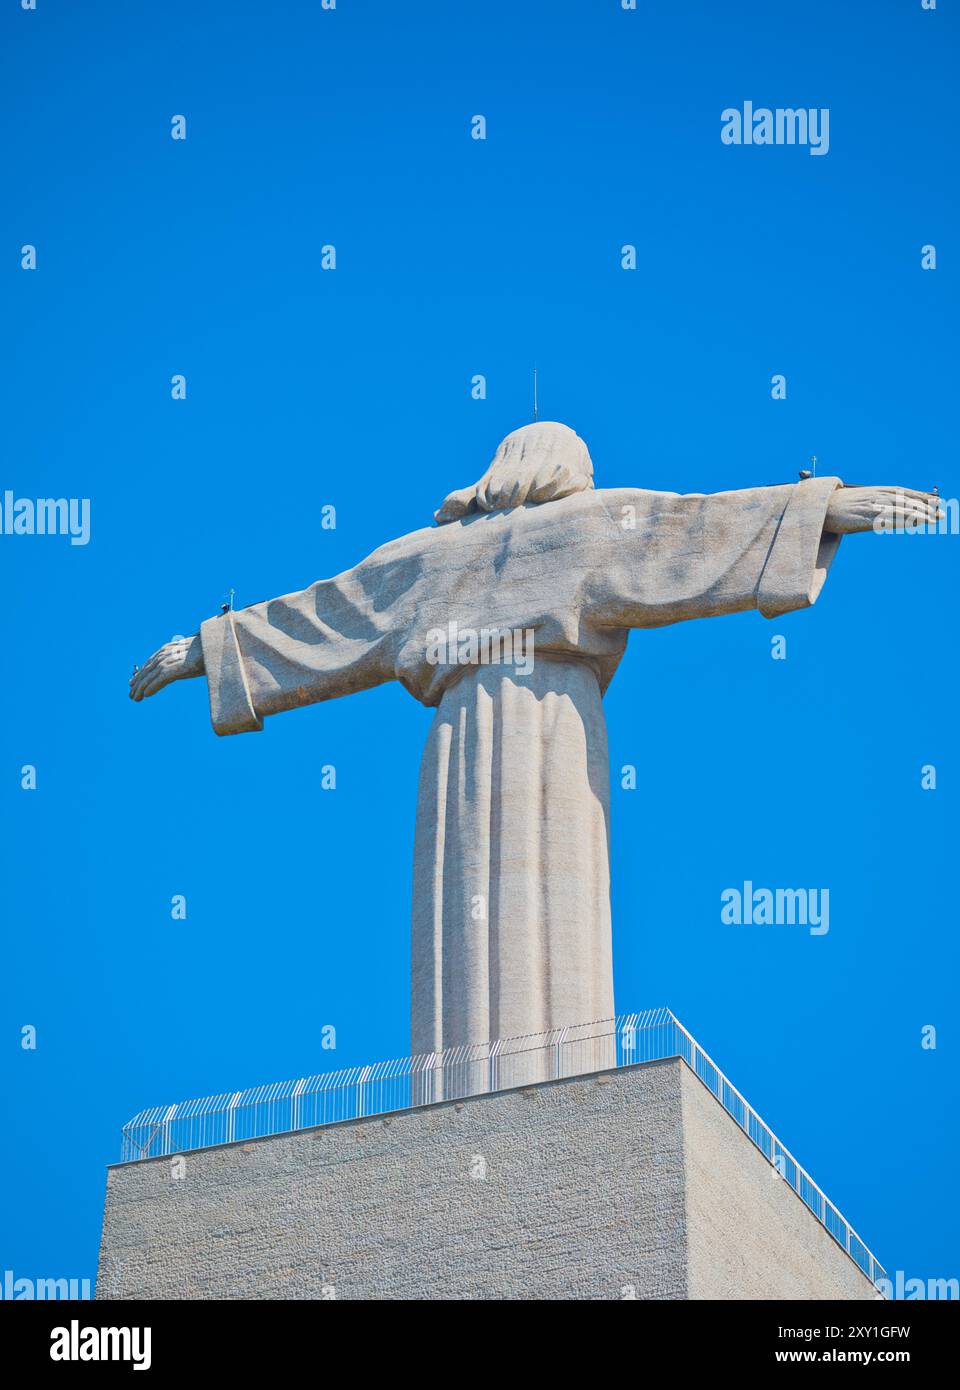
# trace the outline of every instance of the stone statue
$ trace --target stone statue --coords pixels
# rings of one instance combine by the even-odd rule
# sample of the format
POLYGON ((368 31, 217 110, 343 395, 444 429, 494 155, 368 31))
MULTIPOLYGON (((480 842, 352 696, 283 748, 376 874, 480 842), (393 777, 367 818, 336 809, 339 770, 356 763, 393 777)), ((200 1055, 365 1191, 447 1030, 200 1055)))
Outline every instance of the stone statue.
POLYGON ((835 476, 712 494, 678 494, 629 488, 594 490, 592 463, 584 441, 563 424, 539 421, 507 436, 479 483, 448 495, 431 526, 387 543, 351 570, 288 595, 207 619, 196 636, 162 646, 132 678, 130 696, 137 702, 181 678, 207 675, 213 728, 222 735, 261 730, 266 717, 398 679, 421 704, 437 708, 422 761, 414 853, 412 984, 412 1047, 415 1054, 610 1018, 614 1013, 608 859, 609 771, 602 697, 623 655, 629 631, 755 609, 770 619, 815 603, 843 534, 937 521, 936 496, 885 487, 845 487, 835 476))

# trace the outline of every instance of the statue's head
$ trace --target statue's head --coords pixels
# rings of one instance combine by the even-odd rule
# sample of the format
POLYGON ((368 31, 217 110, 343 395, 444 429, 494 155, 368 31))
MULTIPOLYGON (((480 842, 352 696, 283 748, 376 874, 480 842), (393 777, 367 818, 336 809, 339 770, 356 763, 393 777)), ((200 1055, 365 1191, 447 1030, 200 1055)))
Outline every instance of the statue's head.
POLYGON ((571 428, 556 422, 541 421, 527 425, 510 433, 500 444, 490 465, 476 484, 450 493, 434 517, 439 524, 455 521, 476 512, 488 512, 553 501, 594 487, 592 462, 586 445, 571 428))

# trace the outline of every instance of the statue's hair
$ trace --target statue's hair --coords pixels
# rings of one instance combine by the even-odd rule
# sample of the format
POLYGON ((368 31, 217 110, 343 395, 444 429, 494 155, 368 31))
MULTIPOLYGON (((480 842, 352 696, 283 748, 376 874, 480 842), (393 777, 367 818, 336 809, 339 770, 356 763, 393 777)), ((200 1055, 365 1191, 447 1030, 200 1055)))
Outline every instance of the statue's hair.
POLYGON ((527 425, 509 434, 501 443, 487 470, 476 484, 451 492, 434 516, 439 524, 457 521, 470 514, 516 508, 528 504, 547 503, 594 487, 592 462, 586 445, 572 429, 557 422, 542 421, 527 425))

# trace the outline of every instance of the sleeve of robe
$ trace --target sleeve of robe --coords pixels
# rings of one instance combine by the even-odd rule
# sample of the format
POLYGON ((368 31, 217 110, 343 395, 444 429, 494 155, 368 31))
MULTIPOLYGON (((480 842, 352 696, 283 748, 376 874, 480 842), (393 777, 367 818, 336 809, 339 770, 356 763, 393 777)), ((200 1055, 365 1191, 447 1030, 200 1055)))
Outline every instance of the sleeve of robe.
POLYGON ((707 494, 676 494, 623 490, 605 492, 607 517, 621 532, 606 548, 606 561, 596 578, 594 598, 600 621, 631 627, 654 627, 694 618, 723 615, 755 609, 769 619, 815 603, 841 538, 824 530, 827 507, 840 479, 825 477, 786 485, 707 494))
POLYGON ((394 652, 398 622, 396 609, 403 604, 406 582, 391 586, 391 564, 367 561, 336 577, 319 581, 304 590, 203 621, 200 632, 213 728, 220 735, 262 730, 264 716, 371 688, 395 677, 394 652))
POLYGON ((676 494, 627 489, 584 493, 497 519, 495 515, 416 532, 382 547, 351 570, 294 593, 205 621, 200 632, 214 730, 222 735, 261 730, 265 716, 363 690, 396 678, 426 704, 437 704, 449 674, 425 662, 423 633, 453 617, 476 629, 491 621, 500 626, 535 629, 545 649, 594 654, 590 638, 617 628, 648 627, 757 608, 768 618, 814 603, 840 538, 823 533, 828 501, 840 480, 826 477, 790 485, 711 494, 676 494))

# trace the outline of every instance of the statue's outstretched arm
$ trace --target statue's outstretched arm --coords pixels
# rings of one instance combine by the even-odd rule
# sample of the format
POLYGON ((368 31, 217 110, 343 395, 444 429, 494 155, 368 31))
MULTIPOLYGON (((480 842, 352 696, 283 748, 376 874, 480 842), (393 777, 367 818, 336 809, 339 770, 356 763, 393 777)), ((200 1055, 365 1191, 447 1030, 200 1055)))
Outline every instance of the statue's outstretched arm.
POLYGON ((206 620, 195 637, 176 639, 162 646, 130 680, 130 696, 140 702, 176 680, 206 675, 212 722, 218 735, 261 730, 265 716, 370 688, 396 678, 395 648, 409 624, 411 606, 406 597, 417 576, 420 554, 415 550, 405 566, 397 557, 395 546, 387 545, 350 570, 290 593, 206 620))
POLYGON ((940 499, 933 494, 890 486, 850 487, 838 487, 830 499, 824 523, 824 530, 839 535, 875 530, 880 532, 936 524, 940 514, 940 499))
POLYGON ((204 675, 204 663, 200 637, 198 633, 192 637, 175 639, 158 649, 143 666, 136 669, 130 679, 130 698, 139 701, 156 693, 174 681, 204 675))

